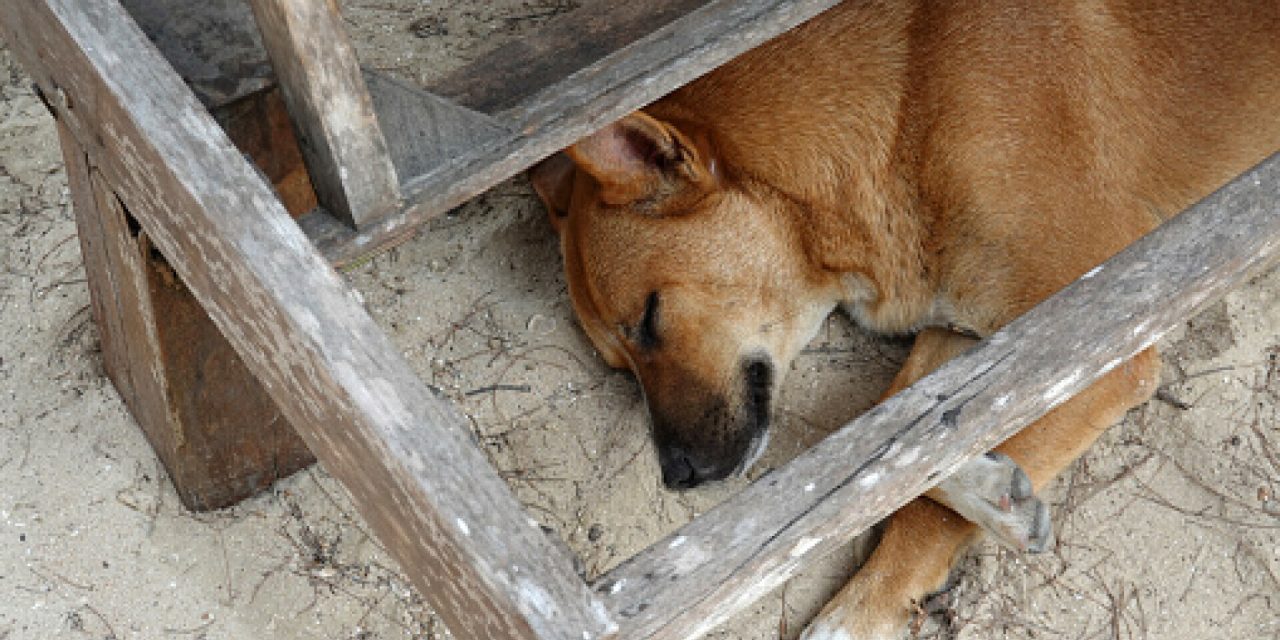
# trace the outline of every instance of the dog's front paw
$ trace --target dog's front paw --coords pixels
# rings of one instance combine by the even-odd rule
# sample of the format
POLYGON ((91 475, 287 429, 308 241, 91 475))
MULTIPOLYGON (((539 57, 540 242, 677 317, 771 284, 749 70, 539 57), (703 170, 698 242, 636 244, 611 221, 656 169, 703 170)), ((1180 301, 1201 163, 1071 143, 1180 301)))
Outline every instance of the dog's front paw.
POLYGON ((1047 506, 1034 495, 1032 484, 1026 474, 1013 460, 1002 454, 993 452, 970 461, 937 486, 929 495, 981 527, 1003 544, 1017 550, 1038 553, 1046 549, 1053 530, 1047 506))

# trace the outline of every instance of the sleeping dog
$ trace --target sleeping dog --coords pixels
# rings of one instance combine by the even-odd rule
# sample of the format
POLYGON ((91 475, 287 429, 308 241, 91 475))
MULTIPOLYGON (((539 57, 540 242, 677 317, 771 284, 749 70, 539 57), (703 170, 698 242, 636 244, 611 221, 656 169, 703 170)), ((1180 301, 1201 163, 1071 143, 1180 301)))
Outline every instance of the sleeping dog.
MULTIPOLYGON (((849 1, 545 160, 531 174, 560 238, 570 297, 583 329, 609 365, 632 370, 643 388, 665 484, 677 490, 742 472, 765 446, 774 399, 789 364, 831 311, 841 309, 874 332, 916 334, 914 347, 887 394, 904 388, 1280 147, 1280 3, 1270 0, 1061 0, 849 1)), ((980 526, 1012 546, 1034 550, 1045 544, 1049 521, 1034 493, 1083 452, 1104 429, 1154 392, 1159 358, 1148 349, 893 515, 872 558, 805 631, 809 640, 900 638, 914 604, 941 584, 980 526)))

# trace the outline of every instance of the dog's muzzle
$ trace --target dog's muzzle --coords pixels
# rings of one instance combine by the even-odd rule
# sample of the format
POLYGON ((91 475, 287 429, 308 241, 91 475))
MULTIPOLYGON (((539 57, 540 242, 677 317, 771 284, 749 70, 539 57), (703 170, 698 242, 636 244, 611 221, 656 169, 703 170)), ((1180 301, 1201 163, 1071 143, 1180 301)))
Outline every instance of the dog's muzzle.
POLYGON ((760 457, 766 447, 770 414, 770 402, 774 378, 773 365, 767 357, 753 356, 744 360, 741 366, 742 395, 733 402, 718 402, 714 410, 706 411, 697 424, 681 425, 692 428, 695 435, 718 434, 717 438, 673 438, 675 429, 660 429, 669 436, 658 442, 659 463, 664 485, 672 489, 686 489, 744 472, 760 457), (690 446, 690 442, 700 442, 701 446, 690 446))

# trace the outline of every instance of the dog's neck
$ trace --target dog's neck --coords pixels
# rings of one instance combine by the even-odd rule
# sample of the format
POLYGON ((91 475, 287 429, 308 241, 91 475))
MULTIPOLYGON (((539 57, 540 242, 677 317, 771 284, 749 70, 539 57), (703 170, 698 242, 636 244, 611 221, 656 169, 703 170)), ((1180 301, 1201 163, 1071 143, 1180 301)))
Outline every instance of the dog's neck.
POLYGON ((697 122, 709 130, 726 175, 748 185, 763 185, 795 203, 796 229, 814 266, 840 283, 842 303, 857 319, 875 329, 900 333, 929 322, 936 307, 926 249, 929 242, 909 170, 912 153, 904 147, 902 106, 908 89, 908 78, 910 9, 868 5, 866 12, 844 12, 845 20, 808 23, 785 37, 747 54, 711 76, 688 86, 649 109, 657 116, 697 122), (778 60, 793 61, 795 68, 778 74, 778 60), (830 47, 834 39, 851 43, 830 47))

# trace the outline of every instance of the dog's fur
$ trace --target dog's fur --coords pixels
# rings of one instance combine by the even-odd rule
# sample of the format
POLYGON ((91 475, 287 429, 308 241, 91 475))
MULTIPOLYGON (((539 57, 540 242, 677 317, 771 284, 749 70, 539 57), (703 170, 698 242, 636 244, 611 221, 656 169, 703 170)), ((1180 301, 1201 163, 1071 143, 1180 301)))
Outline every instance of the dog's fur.
MULTIPOLYGON (((866 327, 888 333, 919 332, 912 352, 889 393, 904 387, 998 328, 1280 146, 1280 3, 1273 0, 982 0, 876 2, 851 0, 586 139, 534 169, 533 178, 560 235, 571 299, 584 329, 609 365, 631 368, 643 386, 666 484, 681 488, 741 471, 763 446, 772 403, 783 373, 829 312, 840 306, 866 327)), ((942 584, 955 558, 971 538, 981 514, 961 517, 923 497, 894 514, 873 557, 809 628, 807 638, 891 638, 901 634, 913 603, 942 584)), ((1158 376, 1158 358, 1148 350, 1000 446, 1040 488, 1131 407, 1149 397, 1158 376)), ((953 506, 964 496, 930 494, 953 506)))

